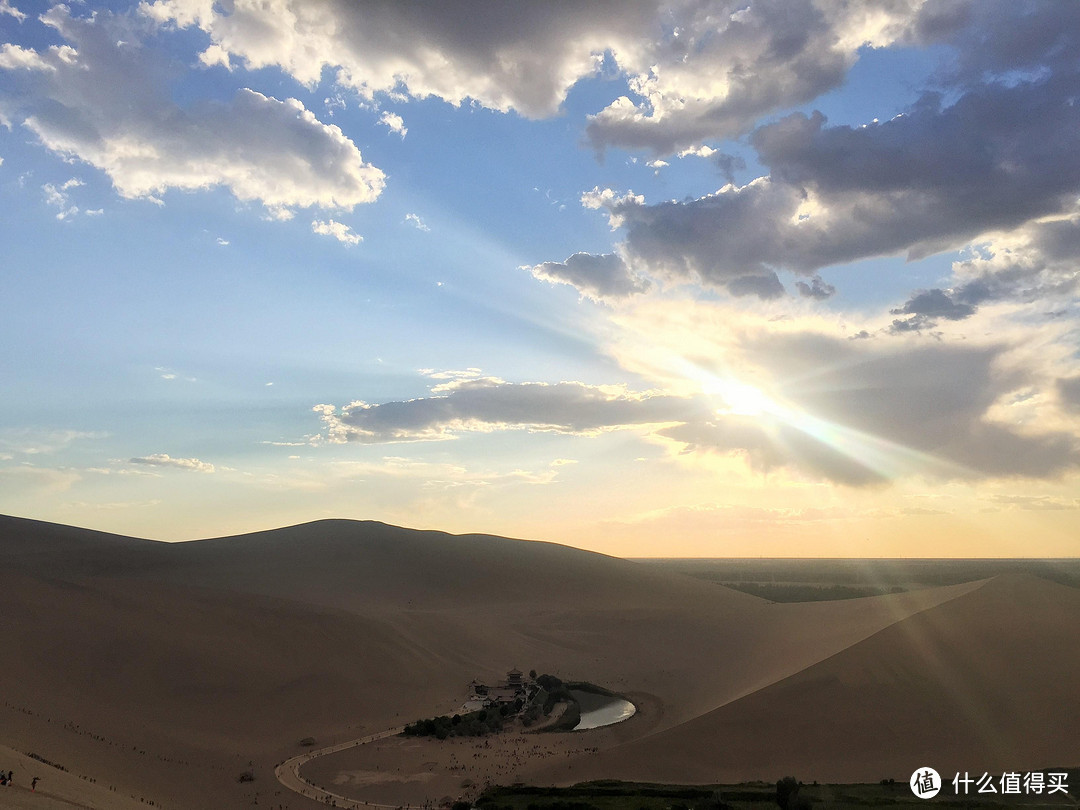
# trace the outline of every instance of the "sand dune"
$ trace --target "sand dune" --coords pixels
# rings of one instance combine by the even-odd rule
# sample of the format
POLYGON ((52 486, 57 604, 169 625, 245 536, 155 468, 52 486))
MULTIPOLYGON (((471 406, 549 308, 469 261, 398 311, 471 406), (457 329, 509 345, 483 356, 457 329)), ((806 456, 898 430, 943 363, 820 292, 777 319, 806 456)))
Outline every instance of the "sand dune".
POLYGON ((7 747, 0 745, 0 768, 14 772, 14 785, 0 788, 0 807, 10 810, 71 810, 76 807, 88 810, 146 810, 147 805, 136 797, 121 794, 95 782, 89 781, 7 747), (35 776, 39 780, 34 790, 31 790, 31 781, 35 776))
MULTIPOLYGON (((1035 580, 1013 583, 1014 596, 1032 600, 1032 607, 1003 624, 984 602, 1004 585, 975 583, 845 602, 775 605, 720 586, 617 559, 548 543, 405 530, 376 523, 326 521, 235 538, 164 544, 0 517, 0 668, 0 744, 40 753, 170 807, 222 807, 254 800, 301 807, 304 800, 278 794, 271 767, 297 751, 297 740, 312 735, 325 745, 457 707, 472 676, 493 677, 516 665, 595 681, 634 694, 642 709, 632 721, 595 734, 612 753, 574 762, 574 774, 679 774, 700 779, 767 769, 769 778, 782 763, 877 771, 883 762, 873 746, 852 746, 853 728, 878 728, 860 709, 930 690, 937 671, 914 657, 911 638, 948 626, 956 637, 987 640, 994 631, 1021 636, 1032 613, 1057 631, 1076 618, 1075 592, 1035 580), (834 736, 811 737, 814 760, 793 758, 798 744, 777 744, 765 730, 802 706, 800 688, 835 712, 834 736), (742 734, 759 746, 756 757, 720 757, 717 741, 742 734), (257 776, 252 784, 235 781, 248 768, 257 776), (877 673, 867 682, 849 680, 864 671, 877 673)), ((981 683, 980 701, 1022 692, 1007 663, 970 646, 954 660, 981 683)), ((1037 681, 1050 680, 1059 660, 1017 641, 1037 681)), ((1048 701, 1060 693, 1048 689, 1032 696, 1025 709, 1046 716, 1048 701)), ((1034 727, 1001 721, 1021 750, 1034 727)), ((1066 664, 1066 683, 1076 685, 1079 673, 1066 664)), ((897 720, 897 735, 913 732, 897 720)))
POLYGON ((1080 591, 1023 575, 1002 575, 971 592, 903 620, 821 662, 775 684, 679 726, 574 762, 573 768, 549 769, 531 776, 556 781, 574 781, 595 776, 632 778, 646 769, 654 779, 689 782, 774 778, 777 773, 793 773, 808 781, 872 781, 889 777, 906 780, 915 767, 928 763, 943 773, 1022 771, 1074 765, 1080 761, 1080 738, 1073 722, 1080 714, 1080 651, 1073 641, 1080 622, 1080 591))

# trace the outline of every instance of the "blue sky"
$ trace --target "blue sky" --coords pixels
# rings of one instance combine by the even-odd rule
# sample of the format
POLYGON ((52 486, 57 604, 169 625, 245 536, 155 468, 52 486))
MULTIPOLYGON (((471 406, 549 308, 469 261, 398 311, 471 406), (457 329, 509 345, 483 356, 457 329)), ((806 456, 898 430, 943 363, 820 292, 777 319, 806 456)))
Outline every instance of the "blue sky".
POLYGON ((554 540, 627 556, 1075 554, 1080 370, 1077 360, 1076 259, 1080 252, 1077 6, 1059 3, 750 3, 438 4, 410 12, 396 3, 166 0, 62 5, 0 0, 0 240, 4 246, 0 332, 0 511, 163 539, 186 539, 335 516, 554 540))

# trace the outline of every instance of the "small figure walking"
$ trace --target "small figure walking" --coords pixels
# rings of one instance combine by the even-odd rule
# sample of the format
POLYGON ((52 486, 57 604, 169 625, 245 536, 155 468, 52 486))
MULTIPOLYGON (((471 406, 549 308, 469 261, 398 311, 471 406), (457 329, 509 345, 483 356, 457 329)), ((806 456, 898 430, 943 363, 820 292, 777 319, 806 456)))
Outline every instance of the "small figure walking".
POLYGON ((31 788, 32 792, 36 792, 36 784, 38 783, 39 779, 38 777, 34 777, 31 782, 31 788))

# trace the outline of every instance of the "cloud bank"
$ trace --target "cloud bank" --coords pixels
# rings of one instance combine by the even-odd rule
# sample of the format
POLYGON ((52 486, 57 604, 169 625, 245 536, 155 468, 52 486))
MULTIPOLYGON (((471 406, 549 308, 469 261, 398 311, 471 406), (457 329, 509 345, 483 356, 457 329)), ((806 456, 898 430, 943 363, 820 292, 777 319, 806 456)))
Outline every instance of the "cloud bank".
POLYGON ((70 44, 37 52, 12 46, 0 54, 0 69, 6 70, 6 88, 0 91, 0 114, 23 124, 50 150, 89 163, 106 173, 122 197, 150 198, 171 189, 194 190, 224 187, 240 200, 258 202, 280 213, 295 207, 348 209, 377 199, 385 183, 384 172, 365 162, 357 146, 336 126, 323 124, 299 100, 273 98, 243 87, 229 101, 207 101, 181 106, 172 100, 166 68, 138 43, 138 32, 131 21, 102 11, 89 18, 74 17, 65 6, 55 6, 40 18, 70 44))
POLYGON ((212 473, 216 471, 213 464, 194 458, 182 458, 172 457, 167 454, 153 454, 147 456, 130 458, 128 463, 161 468, 173 468, 202 473, 212 473))
POLYGON ((461 432, 523 429, 581 435, 642 425, 682 420, 695 404, 687 399, 648 392, 636 394, 622 386, 598 386, 575 382, 544 383, 540 382, 511 383, 492 377, 456 378, 433 389, 440 395, 403 401, 374 404, 357 401, 339 410, 331 405, 319 405, 314 409, 321 414, 330 441, 372 443, 437 440, 450 438, 461 432))
POLYGON ((423 14, 394 2, 351 3, 346 0, 237 0, 223 7, 206 0, 156 0, 140 4, 141 13, 160 24, 199 28, 210 36, 216 62, 222 54, 253 69, 276 65, 307 85, 314 85, 330 70, 338 83, 371 100, 379 94, 440 98, 456 106, 469 102, 534 118, 555 115, 573 85, 590 76, 614 73, 625 78, 627 91, 591 118, 586 133, 593 146, 645 149, 662 156, 699 145, 702 140, 733 137, 750 131, 762 116, 808 101, 841 84, 863 47, 924 40, 946 28, 956 27, 967 7, 946 14, 921 0, 864 3, 856 7, 838 0, 790 0, 780 3, 608 0, 585 4, 512 4, 455 0, 425 7, 423 14))
POLYGON ((1073 104, 1078 73, 1007 85, 982 86, 947 106, 938 94, 928 94, 908 113, 887 122, 858 127, 828 126, 823 115, 798 113, 753 131, 750 140, 771 172, 741 187, 729 185, 706 197, 646 205, 641 198, 607 189, 594 191, 585 205, 602 208, 626 234, 621 249, 630 265, 674 280, 693 281, 769 298, 783 293, 775 276, 778 268, 810 276, 826 266, 904 252, 912 259, 964 245, 988 232, 1013 230, 1038 219, 1071 210, 1080 189, 1080 105, 1073 104))

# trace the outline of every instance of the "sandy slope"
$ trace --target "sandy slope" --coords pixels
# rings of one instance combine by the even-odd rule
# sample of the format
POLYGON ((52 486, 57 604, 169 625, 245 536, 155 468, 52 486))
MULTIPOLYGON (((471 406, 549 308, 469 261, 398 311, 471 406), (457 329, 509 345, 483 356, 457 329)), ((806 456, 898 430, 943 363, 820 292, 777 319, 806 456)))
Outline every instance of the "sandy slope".
POLYGON ((10 748, 0 745, 0 768, 14 772, 14 785, 0 788, 0 808, 15 810, 70 810, 74 808, 85 808, 89 810, 146 810, 147 805, 137 797, 123 795, 101 785, 43 763, 10 748), (31 792, 31 781, 36 776, 39 780, 35 790, 31 792))
MULTIPOLYGON (((248 536, 169 545, 8 518, 0 522, 0 728, 0 743, 39 753, 130 792, 183 808, 238 806, 259 796, 261 805, 305 807, 304 800, 279 794, 271 772, 308 735, 327 745, 457 707, 471 677, 495 678, 512 665, 587 679, 635 694, 644 710, 633 721, 597 734, 604 746, 626 744, 627 757, 596 762, 664 764, 663 752, 681 750, 702 774, 719 765, 713 728, 742 728, 730 712, 787 694, 785 684, 852 654, 894 630, 900 645, 915 616, 930 616, 978 597, 978 583, 832 604, 776 605, 715 585, 625 561, 551 544, 405 530, 374 523, 328 521, 248 536), (237 784, 236 775, 250 767, 257 781, 237 784)), ((1032 581, 1023 586, 1048 600, 1045 609, 1073 619, 1072 592, 1032 581)), ((900 646, 880 649, 883 693, 908 682, 887 679, 911 658, 900 646)), ((975 610, 956 619, 958 634, 977 638, 997 626, 990 612, 975 610)), ((842 746, 850 735, 815 742, 821 762, 863 754, 842 746)), ((995 680, 1004 663, 988 661, 994 672, 979 676, 991 692, 1019 688, 1013 680, 995 680)), ((1031 658, 1040 678, 1057 664, 1046 656, 1031 658)), ((731 760, 731 773, 771 759, 731 760)), ((1008 632, 1025 630, 1022 610, 1008 632)), ((835 701, 846 700, 847 687, 836 689, 835 701)), ((857 658, 842 671, 860 672, 857 658)))
POLYGON ((917 766, 930 764, 942 773, 1021 771, 1080 763, 1080 738, 1074 722, 1080 714, 1080 648, 1074 643, 1080 622, 1080 591, 1027 576, 1004 575, 971 592, 899 622, 821 662, 764 689, 670 730, 607 750, 566 767, 540 769, 529 776, 557 781, 575 781, 596 776, 634 778, 645 772, 658 781, 703 782, 776 777, 777 773, 794 773, 804 780, 865 781, 889 777, 905 780, 917 766))

